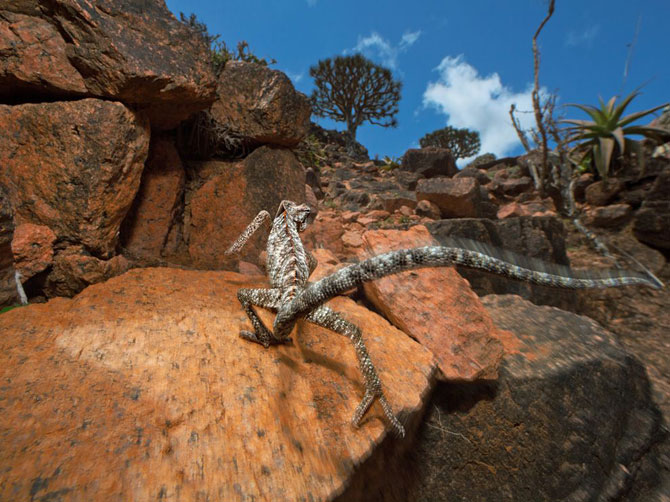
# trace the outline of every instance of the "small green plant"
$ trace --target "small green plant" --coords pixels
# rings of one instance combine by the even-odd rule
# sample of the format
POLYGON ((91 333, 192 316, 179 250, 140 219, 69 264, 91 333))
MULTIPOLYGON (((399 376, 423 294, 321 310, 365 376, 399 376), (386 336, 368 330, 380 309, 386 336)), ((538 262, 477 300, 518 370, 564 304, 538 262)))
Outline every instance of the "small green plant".
POLYGON ((567 142, 577 142, 570 152, 581 153, 576 164, 581 165, 590 156, 598 174, 603 180, 608 178, 613 158, 627 154, 632 151, 636 154, 639 165, 643 166, 644 158, 641 143, 625 136, 630 135, 639 135, 661 141, 670 137, 670 133, 662 129, 648 126, 630 125, 635 121, 665 107, 666 103, 653 108, 623 116, 625 109, 640 92, 634 91, 618 104, 615 95, 606 104, 600 97, 599 107, 587 105, 574 104, 570 105, 580 109, 589 115, 592 120, 565 120, 561 121, 572 125, 566 129, 569 134, 567 142))
POLYGON ((7 306, 0 309, 0 314, 2 314, 19 307, 25 306, 20 304, 15 304, 13 305, 7 306))
POLYGON ((308 134, 300 143, 295 150, 295 154, 303 166, 319 168, 326 164, 328 159, 328 155, 322 142, 313 134, 308 134))
POLYGON ((382 161, 383 163, 380 167, 380 169, 386 171, 390 171, 396 169, 400 167, 400 160, 396 157, 394 157, 384 156, 382 161))
POLYGON ((244 41, 238 42, 236 53, 229 49, 224 41, 220 40, 220 34, 214 35, 210 34, 205 23, 199 21, 194 13, 187 17, 180 11, 180 21, 184 24, 199 37, 203 40, 209 49, 210 55, 210 63, 214 71, 217 75, 222 71, 228 61, 241 61, 259 64, 265 66, 276 63, 275 59, 270 59, 260 58, 251 52, 248 42, 244 41))
POLYGON ((432 146, 435 147, 446 148, 450 150, 456 159, 470 157, 477 154, 480 148, 480 137, 478 132, 465 129, 460 129, 449 126, 427 134, 419 140, 420 146, 424 148, 432 146))

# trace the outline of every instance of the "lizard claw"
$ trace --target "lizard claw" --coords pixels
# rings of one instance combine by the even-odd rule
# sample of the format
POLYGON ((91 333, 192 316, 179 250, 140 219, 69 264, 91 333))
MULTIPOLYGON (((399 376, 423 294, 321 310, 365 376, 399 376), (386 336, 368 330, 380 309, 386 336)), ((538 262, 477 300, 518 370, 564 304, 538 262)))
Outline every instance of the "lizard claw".
POLYGON ((259 336, 257 333, 245 330, 241 330, 239 334, 240 337, 246 340, 262 345, 266 348, 268 348, 272 345, 288 344, 292 344, 292 338, 288 337, 284 339, 277 339, 267 336, 268 337, 259 336))

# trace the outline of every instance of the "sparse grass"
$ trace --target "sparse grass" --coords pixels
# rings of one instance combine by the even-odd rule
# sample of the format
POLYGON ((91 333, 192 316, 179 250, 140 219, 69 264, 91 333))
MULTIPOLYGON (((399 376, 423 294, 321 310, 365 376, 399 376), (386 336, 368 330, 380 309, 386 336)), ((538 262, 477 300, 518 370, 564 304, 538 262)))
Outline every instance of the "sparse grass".
POLYGON ((13 305, 7 306, 0 309, 0 314, 2 314, 19 307, 25 306, 20 304, 15 304, 13 305))

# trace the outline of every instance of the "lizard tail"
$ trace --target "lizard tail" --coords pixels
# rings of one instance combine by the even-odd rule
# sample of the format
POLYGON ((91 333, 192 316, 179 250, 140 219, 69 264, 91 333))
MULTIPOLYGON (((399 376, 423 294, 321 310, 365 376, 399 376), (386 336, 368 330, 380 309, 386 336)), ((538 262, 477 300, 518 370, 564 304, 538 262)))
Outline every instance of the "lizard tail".
MULTIPOLYGON (((281 309, 275 320, 274 328, 276 334, 291 330, 296 320, 333 297, 364 283, 386 276, 417 268, 450 266, 457 265, 487 271, 511 278, 542 285, 571 289, 615 287, 640 284, 659 289, 664 285, 653 277, 638 272, 615 269, 596 271, 575 271, 566 266, 545 263, 538 260, 527 260, 534 268, 517 265, 503 259, 490 256, 488 251, 484 252, 456 247, 429 246, 418 248, 388 252, 346 267, 308 286, 292 300, 285 309, 281 309), (544 270, 533 270, 540 267, 544 270)), ((510 253, 504 252, 508 256, 519 257, 510 253)))
POLYGON ((262 209, 247 227, 240 235, 236 241, 224 252, 224 255, 229 255, 239 251, 264 222, 270 219, 270 214, 266 211, 262 209))

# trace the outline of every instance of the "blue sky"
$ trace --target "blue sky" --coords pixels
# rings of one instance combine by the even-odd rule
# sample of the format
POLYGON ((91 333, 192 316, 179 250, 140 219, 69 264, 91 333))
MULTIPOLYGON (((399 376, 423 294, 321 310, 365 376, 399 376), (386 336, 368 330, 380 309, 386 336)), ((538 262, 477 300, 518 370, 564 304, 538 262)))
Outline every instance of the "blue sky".
MULTIPOLYGON (((367 147, 371 156, 401 156, 408 148, 417 147, 420 136, 448 125, 478 130, 482 140, 482 153, 491 152, 500 157, 523 152, 509 121, 508 112, 511 101, 521 110, 529 110, 533 76, 531 44, 533 33, 547 12, 546 0, 454 0, 405 2, 396 0, 246 0, 237 2, 222 0, 165 0, 174 15, 195 13, 213 34, 218 34, 231 47, 246 39, 255 55, 278 60, 272 67, 287 73, 298 90, 309 95, 314 87, 308 68, 322 58, 357 52, 393 70, 395 77, 404 82, 397 129, 366 125, 358 129, 357 139, 367 147)), ((557 0, 555 12, 539 37, 541 53, 540 83, 543 87, 558 94, 560 103, 597 104, 598 98, 627 93, 644 84, 641 95, 627 108, 631 113, 670 101, 670 71, 668 27, 670 0, 557 0)), ((343 129, 343 124, 312 118, 325 127, 343 129)), ((565 110, 566 118, 586 118, 575 108, 565 110)), ((532 121, 531 114, 520 114, 521 121, 532 121)))

